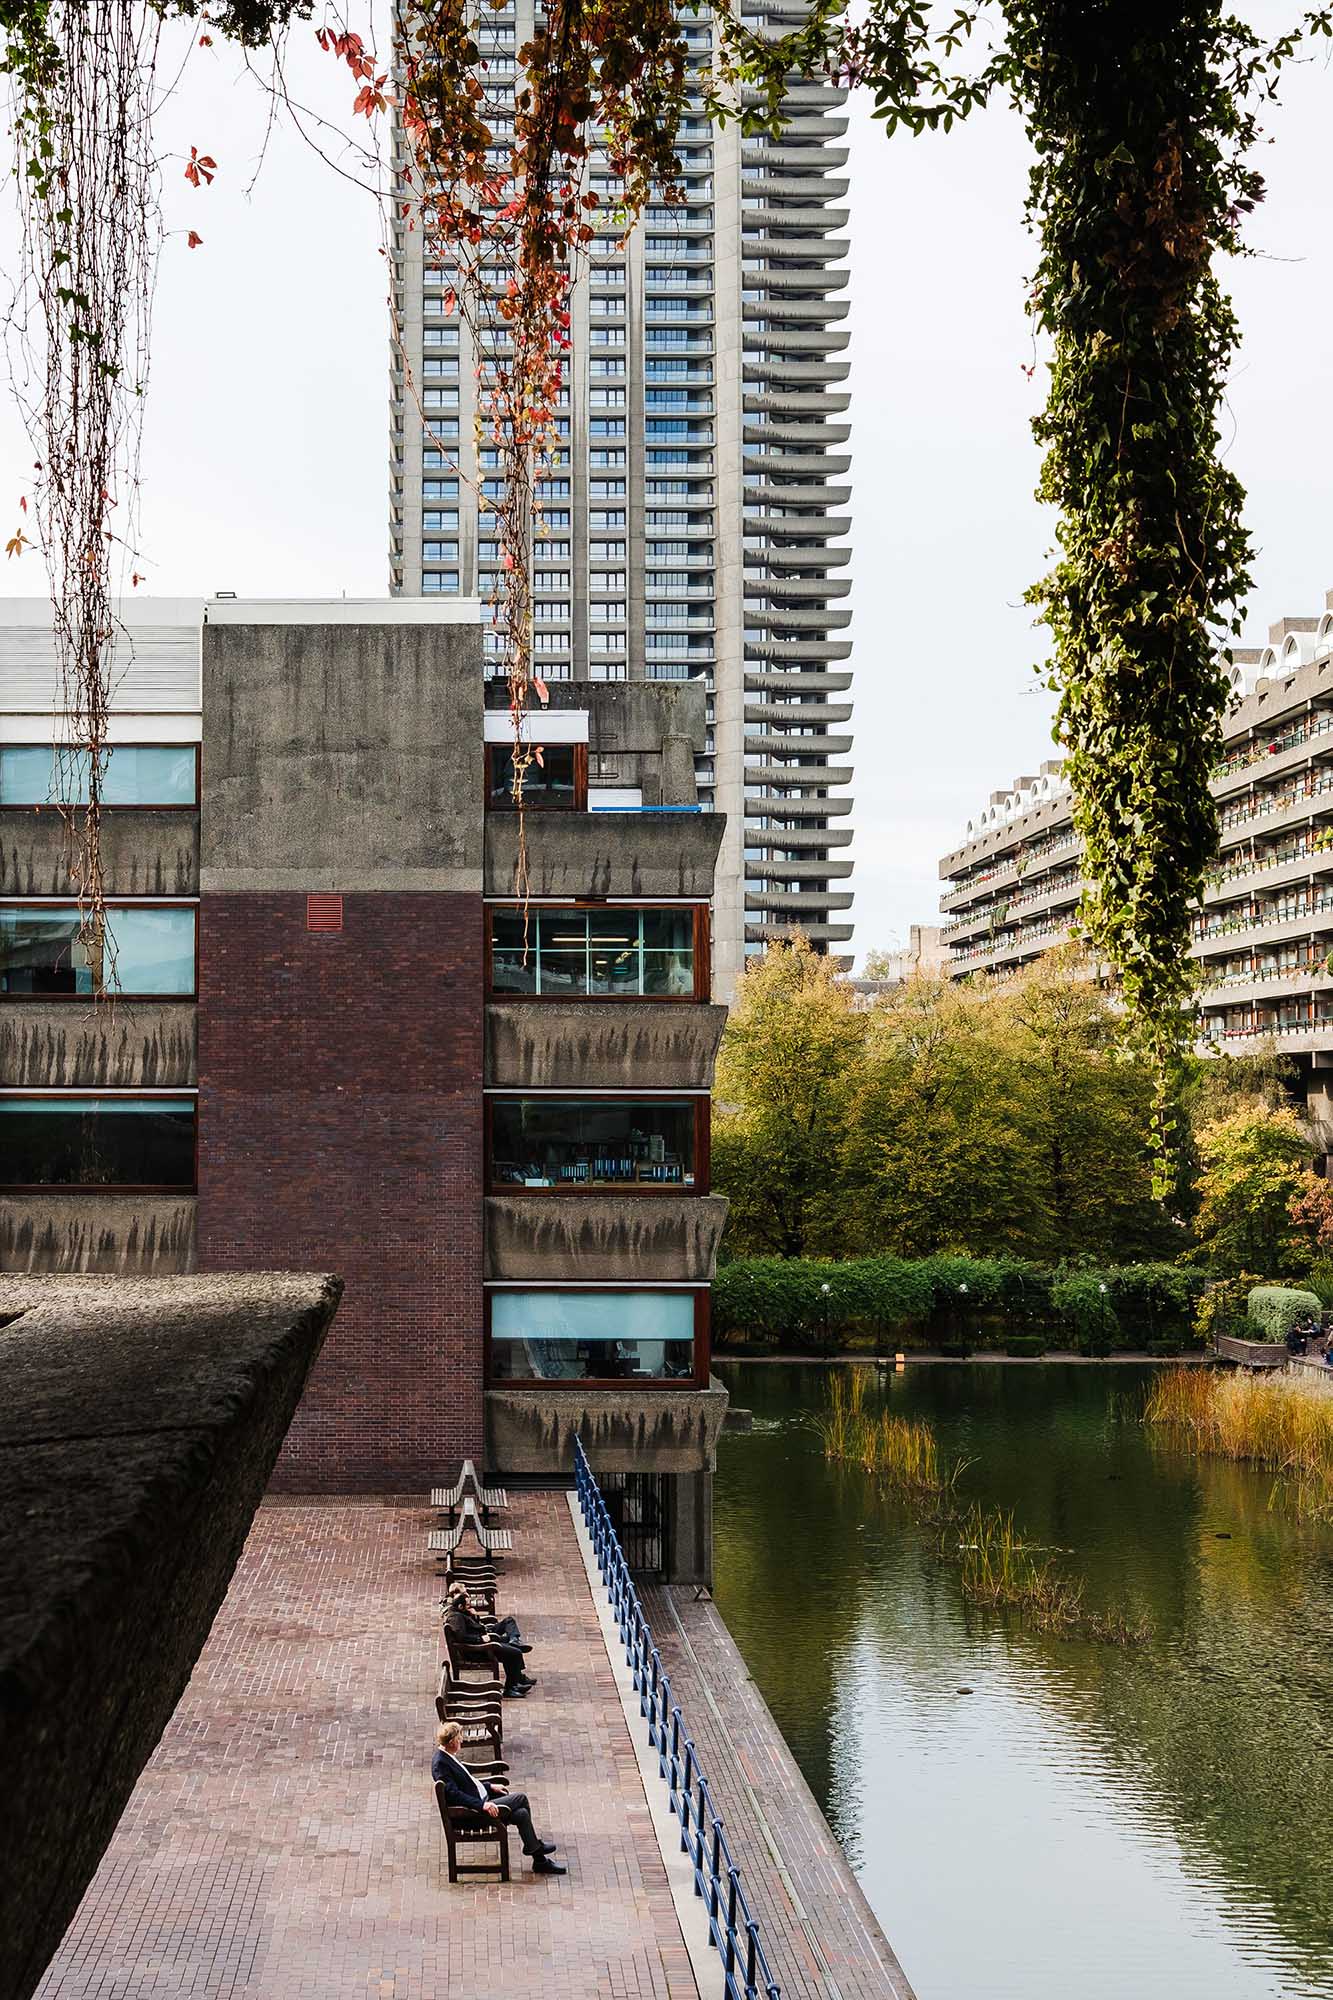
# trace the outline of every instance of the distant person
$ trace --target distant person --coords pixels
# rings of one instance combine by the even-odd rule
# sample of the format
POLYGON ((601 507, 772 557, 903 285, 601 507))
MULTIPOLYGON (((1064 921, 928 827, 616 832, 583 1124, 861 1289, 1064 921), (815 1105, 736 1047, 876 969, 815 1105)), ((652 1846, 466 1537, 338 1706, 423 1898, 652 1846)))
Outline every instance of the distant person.
POLYGON ((465 1591, 462 1598, 452 1601, 444 1619, 445 1628, 462 1646, 490 1654, 503 1668, 505 1676, 504 1693, 506 1697, 518 1698, 524 1696, 537 1683, 525 1673, 523 1646, 493 1636, 474 1613, 465 1591))
POLYGON ((519 1830, 523 1852, 531 1858, 534 1874, 563 1875, 568 1871, 552 1859, 557 1843, 542 1841, 535 1833, 527 1794, 506 1792, 501 1784, 480 1780, 461 1760, 462 1729, 458 1722, 447 1722, 439 1728, 432 1764, 432 1780, 445 1786, 445 1799, 448 1806, 512 1824, 519 1830))

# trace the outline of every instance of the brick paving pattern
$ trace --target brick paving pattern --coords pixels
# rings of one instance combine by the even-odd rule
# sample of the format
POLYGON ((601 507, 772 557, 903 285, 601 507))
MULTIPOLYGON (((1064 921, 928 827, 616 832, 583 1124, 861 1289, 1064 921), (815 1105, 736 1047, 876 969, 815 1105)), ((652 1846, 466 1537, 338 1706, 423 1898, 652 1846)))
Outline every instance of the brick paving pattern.
POLYGON ((539 1833, 560 1840, 566 1878, 533 1878, 511 1833, 512 1881, 447 1882, 444 1841, 429 1781, 440 1586, 424 1544, 431 1517, 411 1505, 342 1502, 269 1504, 260 1510, 228 1597, 184 1699, 141 1780, 103 1863, 38 1993, 41 2000, 440 2000, 694 2000, 698 1997, 563 1494, 514 1495, 515 1544, 505 1598, 534 1644, 535 1693, 507 1708, 505 1744, 515 1785, 530 1792, 539 1833))
POLYGON ((658 1587, 644 1591, 644 1605, 656 1642, 704 1766, 783 2000, 913 2000, 912 1989, 714 1604, 696 1600, 691 1589, 658 1587))

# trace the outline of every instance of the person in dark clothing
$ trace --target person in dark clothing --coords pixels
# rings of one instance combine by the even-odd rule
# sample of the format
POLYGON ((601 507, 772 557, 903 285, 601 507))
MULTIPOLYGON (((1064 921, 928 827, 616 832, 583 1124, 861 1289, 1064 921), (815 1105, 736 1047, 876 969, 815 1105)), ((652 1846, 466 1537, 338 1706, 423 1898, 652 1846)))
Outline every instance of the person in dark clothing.
POLYGON ((531 1651, 531 1646, 523 1643, 517 1621, 511 1616, 500 1618, 490 1616, 474 1607, 465 1585, 456 1581, 449 1586, 444 1607, 446 1614, 455 1602, 461 1601, 466 1609, 474 1615, 491 1637, 516 1646, 525 1654, 531 1651))
POLYGON ((465 1595, 451 1603, 444 1620, 445 1628, 461 1646, 488 1653, 500 1663, 505 1673, 504 1695, 511 1697, 522 1697, 537 1683, 525 1673, 523 1648, 490 1634, 476 1616, 465 1595))
POLYGON ((556 1875, 567 1873, 564 1867, 551 1859, 558 1844, 541 1840, 535 1833, 527 1794, 505 1792, 503 1786, 480 1780, 460 1759, 462 1731, 457 1722, 445 1722, 437 1732, 437 1746, 432 1759, 432 1780, 444 1785, 446 1804, 482 1816, 503 1819, 517 1827, 524 1853, 530 1857, 534 1873, 556 1875))

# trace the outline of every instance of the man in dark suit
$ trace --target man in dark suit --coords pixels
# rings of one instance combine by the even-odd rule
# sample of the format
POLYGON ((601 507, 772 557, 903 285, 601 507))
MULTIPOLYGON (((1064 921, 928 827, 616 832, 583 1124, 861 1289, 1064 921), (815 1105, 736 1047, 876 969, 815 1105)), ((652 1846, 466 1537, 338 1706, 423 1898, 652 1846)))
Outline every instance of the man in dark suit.
POLYGON ((498 1638, 488 1631, 472 1609, 465 1592, 460 1596, 452 1597, 444 1620, 445 1628, 461 1647, 485 1652, 498 1660, 505 1673, 504 1695, 509 1696, 523 1696, 537 1683, 525 1673, 523 1647, 498 1638))
POLYGON ((460 1759, 462 1729, 457 1722, 445 1722, 437 1732, 437 1747, 432 1760, 432 1779, 445 1787, 446 1804, 480 1816, 505 1819, 519 1830, 523 1851, 531 1858, 534 1874, 563 1875, 567 1870, 551 1859, 557 1844, 541 1841, 534 1830, 528 1798, 524 1793, 505 1793, 503 1786, 487 1783, 476 1777, 460 1759))

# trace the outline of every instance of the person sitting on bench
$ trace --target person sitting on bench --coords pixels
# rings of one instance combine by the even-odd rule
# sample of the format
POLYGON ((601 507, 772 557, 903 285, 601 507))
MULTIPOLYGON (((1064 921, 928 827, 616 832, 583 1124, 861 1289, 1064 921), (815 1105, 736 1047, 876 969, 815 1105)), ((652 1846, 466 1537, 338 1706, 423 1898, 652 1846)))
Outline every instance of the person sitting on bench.
POLYGON ((531 1646, 522 1642, 517 1622, 511 1615, 503 1618, 490 1616, 474 1607, 466 1586, 460 1582, 453 1582, 448 1588, 445 1605, 446 1613, 457 1602, 483 1625, 489 1637, 517 1647, 524 1654, 531 1652, 531 1646))
POLYGON ((445 1629, 463 1647, 490 1653, 502 1666, 505 1674, 504 1695, 514 1697, 525 1695, 536 1683, 524 1670, 524 1649, 489 1633, 471 1608, 465 1591, 461 1597, 452 1599, 444 1620, 445 1629))
POLYGON ((437 1731, 437 1746, 432 1759, 432 1780, 444 1784, 446 1801, 450 1807, 507 1821, 518 1829, 524 1853, 532 1859, 533 1873, 556 1875, 567 1873, 564 1867, 551 1859, 557 1843, 542 1841, 535 1833, 527 1794, 505 1792, 502 1785, 484 1782, 475 1776, 461 1760, 462 1731, 458 1722, 446 1722, 437 1731))

